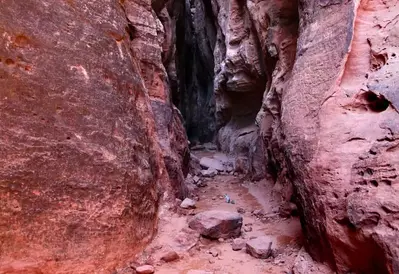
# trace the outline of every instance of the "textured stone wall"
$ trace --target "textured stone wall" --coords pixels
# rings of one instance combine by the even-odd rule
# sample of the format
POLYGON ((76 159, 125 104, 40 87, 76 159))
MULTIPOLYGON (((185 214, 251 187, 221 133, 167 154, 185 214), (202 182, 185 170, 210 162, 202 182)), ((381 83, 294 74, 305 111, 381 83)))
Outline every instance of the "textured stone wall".
POLYGON ((395 1, 299 1, 299 34, 294 65, 285 86, 280 91, 276 101, 281 107, 276 116, 273 112, 276 104, 268 100, 272 90, 265 97, 264 112, 259 115, 262 131, 272 159, 278 171, 278 182, 284 184, 288 181, 292 183, 300 208, 302 222, 309 250, 315 258, 329 262, 339 273, 395 273, 399 272, 398 255, 399 248, 398 235, 398 153, 396 149, 398 145, 397 77, 397 54, 398 6, 395 1))
MULTIPOLYGON (((150 1, 40 1, 29 0, 25 1, 1 1, 0 16, 0 200, 0 272, 41 273, 110 273, 114 266, 123 264, 154 235, 157 224, 157 213, 160 200, 185 195, 182 183, 187 162, 187 142, 178 111, 171 104, 166 73, 162 58, 168 51, 170 29, 162 24, 150 1)), ((165 3, 156 3, 159 14, 165 15, 165 3)))

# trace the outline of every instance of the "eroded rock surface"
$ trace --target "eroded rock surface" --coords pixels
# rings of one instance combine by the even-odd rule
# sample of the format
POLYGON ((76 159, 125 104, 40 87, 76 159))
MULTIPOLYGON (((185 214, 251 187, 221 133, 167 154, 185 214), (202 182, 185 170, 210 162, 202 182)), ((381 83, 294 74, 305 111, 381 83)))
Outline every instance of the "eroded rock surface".
POLYGON ((187 142, 178 112, 171 104, 162 54, 171 50, 167 47, 170 30, 162 24, 156 12, 166 16, 163 2, 159 11, 152 9, 150 1, 64 1, 60 2, 27 0, 0 3, 0 126, 1 130, 0 173, 0 272, 41 273, 94 273, 100 271, 108 273, 116 266, 124 263, 153 236, 157 223, 158 204, 163 194, 184 196, 182 184, 187 160, 187 142))
MULTIPOLYGON (((395 273, 399 271, 398 253, 399 247, 397 226, 398 222, 397 208, 399 203, 396 198, 398 191, 398 132, 397 91, 396 84, 399 65, 397 61, 397 47, 399 42, 397 38, 399 5, 394 1, 300 1, 299 10, 300 20, 296 54, 292 70, 277 102, 282 110, 270 120, 266 114, 261 126, 272 161, 278 168, 278 182, 283 185, 288 180, 292 182, 299 202, 299 209, 309 249, 314 258, 327 261, 340 273, 351 271, 358 273, 395 273)), ((266 96, 265 111, 272 113, 275 106, 266 96)))
POLYGON ((236 156, 235 170, 246 173, 258 173, 263 177, 265 165, 262 157, 266 157, 269 169, 276 179, 275 191, 279 193, 288 204, 294 195, 298 204, 310 251, 314 258, 328 263, 341 274, 350 271, 372 273, 395 273, 399 271, 398 252, 398 218, 397 214, 398 202, 393 198, 397 196, 398 164, 398 97, 397 84, 398 64, 397 39, 399 7, 397 1, 315 1, 311 0, 297 1, 223 1, 213 0, 212 9, 216 22, 216 41, 214 51, 215 76, 214 87, 218 144, 222 150, 236 156))

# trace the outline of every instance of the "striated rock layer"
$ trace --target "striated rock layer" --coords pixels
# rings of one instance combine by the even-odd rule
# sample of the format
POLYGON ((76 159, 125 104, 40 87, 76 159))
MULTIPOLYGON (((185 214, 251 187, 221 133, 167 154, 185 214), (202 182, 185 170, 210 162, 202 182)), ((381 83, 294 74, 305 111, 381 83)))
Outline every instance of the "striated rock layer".
POLYGON ((188 158, 187 142, 179 113, 171 104, 164 56, 171 51, 171 28, 164 2, 151 5, 151 1, 60 1, 1 1, 0 16, 0 145, 0 273, 110 273, 115 266, 124 263, 151 238, 156 229, 158 205, 161 198, 172 198, 173 193, 184 197, 185 191, 182 184, 188 158))
MULTIPOLYGON (((395 1, 370 0, 356 1, 307 1, 299 1, 299 35, 292 69, 288 71, 285 85, 275 91, 280 95, 274 97, 271 89, 265 97, 263 111, 258 116, 270 159, 276 168, 279 182, 292 181, 298 201, 302 223, 307 240, 309 250, 316 259, 326 261, 340 273, 399 273, 399 208, 398 191, 399 160, 398 95, 397 87, 399 66, 398 59, 399 2, 395 1)), ((281 49, 278 58, 283 58, 281 49)))

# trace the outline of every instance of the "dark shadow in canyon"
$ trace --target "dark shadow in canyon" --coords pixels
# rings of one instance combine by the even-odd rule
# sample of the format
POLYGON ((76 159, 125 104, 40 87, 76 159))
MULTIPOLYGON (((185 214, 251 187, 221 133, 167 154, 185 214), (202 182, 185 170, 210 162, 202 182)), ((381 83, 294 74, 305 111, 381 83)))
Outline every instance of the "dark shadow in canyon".
POLYGON ((194 143, 199 142, 201 143, 213 141, 216 133, 215 110, 214 85, 214 61, 213 52, 216 41, 216 31, 211 4, 209 0, 201 1, 179 1, 178 5, 179 13, 176 26, 176 67, 178 79, 177 84, 172 90, 172 96, 173 102, 180 110, 185 121, 185 126, 189 140, 194 143))

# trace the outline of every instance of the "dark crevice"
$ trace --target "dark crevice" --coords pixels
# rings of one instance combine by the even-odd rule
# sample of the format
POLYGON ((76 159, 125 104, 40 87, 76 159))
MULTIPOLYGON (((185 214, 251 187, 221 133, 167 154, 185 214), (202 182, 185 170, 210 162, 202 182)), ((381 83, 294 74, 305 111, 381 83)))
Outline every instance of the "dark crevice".
POLYGON ((172 93, 172 99, 174 104, 180 109, 185 121, 185 126, 189 140, 192 142, 208 142, 213 140, 216 132, 215 119, 215 100, 213 92, 214 67, 213 50, 215 46, 216 38, 216 30, 210 0, 196 1, 192 1, 187 0, 181 2, 180 11, 176 26, 176 65, 178 80, 177 88, 172 93))

